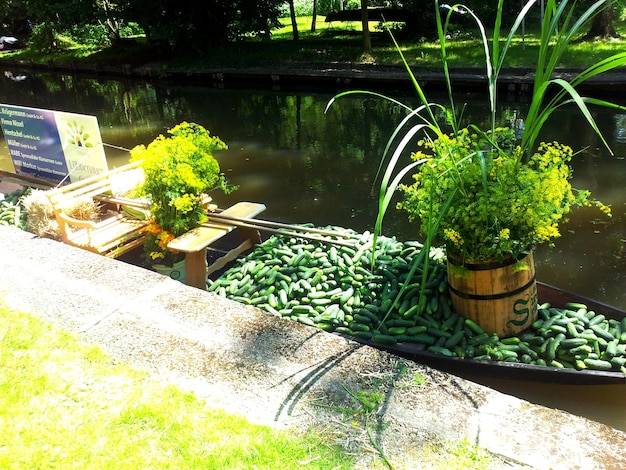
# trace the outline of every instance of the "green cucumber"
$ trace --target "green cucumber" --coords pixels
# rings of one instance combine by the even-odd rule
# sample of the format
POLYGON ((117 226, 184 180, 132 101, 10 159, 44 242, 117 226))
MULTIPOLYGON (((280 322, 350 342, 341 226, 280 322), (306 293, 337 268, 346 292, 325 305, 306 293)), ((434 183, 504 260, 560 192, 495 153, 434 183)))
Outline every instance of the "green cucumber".
POLYGON ((374 334, 370 331, 352 330, 352 335, 356 338, 367 340, 368 340, 372 339, 373 335, 374 334))
POLYGON ((612 366, 611 362, 605 360, 597 359, 585 358, 583 361, 585 365, 589 368, 597 370, 611 370, 612 366))
POLYGON ((348 327, 354 332, 358 331, 362 331, 369 332, 370 330, 370 326, 366 324, 361 323, 354 321, 352 321, 349 325, 348 327))
POLYGON ((466 333, 462 330, 455 332, 452 336, 445 341, 444 346, 446 348, 452 350, 461 340, 464 336, 465 334, 466 333))
POLYGON ((485 331, 476 323, 472 320, 466 317, 465 322, 465 326, 467 326, 471 331, 477 335, 480 335, 485 333, 485 331))
POLYGON ((363 315, 355 312, 353 316, 354 321, 371 326, 372 322, 372 319, 368 316, 363 315))
POLYGON ((569 338, 561 341, 561 347, 566 348, 564 349, 569 349, 573 348, 587 344, 587 340, 583 338, 569 338))
POLYGON ((448 356, 454 356, 453 352, 448 349, 444 347, 432 346, 431 346, 427 348, 427 351, 448 356))
POLYGON ((600 326, 597 324, 591 324, 591 322, 589 328, 599 337, 600 337, 608 342, 612 341, 615 339, 611 333, 605 330, 600 326))
POLYGON ((397 340, 392 334, 388 335, 377 333, 378 334, 373 334, 372 339, 374 341, 383 344, 396 344, 397 340))
POLYGON ((427 331, 427 327, 422 325, 418 325, 420 326, 413 326, 407 329, 406 334, 410 336, 416 335, 427 331))
POLYGON ((584 304, 576 302, 569 302, 565 304, 566 308, 573 310, 577 310, 575 311, 582 309, 586 311, 587 310, 587 306, 584 304))
POLYGON ((388 334, 392 336, 394 336, 406 334, 408 328, 404 327, 398 326, 393 326, 388 328, 388 334))

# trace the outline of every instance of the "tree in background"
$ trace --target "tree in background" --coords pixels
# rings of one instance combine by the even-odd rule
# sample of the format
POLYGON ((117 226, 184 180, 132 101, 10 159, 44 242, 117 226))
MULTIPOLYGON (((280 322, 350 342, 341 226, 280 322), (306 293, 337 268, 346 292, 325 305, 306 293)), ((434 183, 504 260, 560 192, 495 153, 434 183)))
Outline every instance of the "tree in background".
MULTIPOLYGON (((624 1, 615 1, 597 14, 593 19, 588 32, 584 37, 583 40, 607 39, 614 38, 619 38, 620 36, 616 31, 613 24, 614 19, 623 13, 624 7, 624 1)), ((581 2, 581 6, 588 8, 593 2, 589 0, 581 2)))
MULTIPOLYGON (((269 38, 272 29, 288 7, 292 22, 294 41, 298 39, 296 16, 316 14, 325 15, 334 9, 360 9, 366 14, 366 7, 379 6, 403 9, 410 12, 403 31, 413 36, 431 38, 436 36, 434 0, 166 0, 0 0, 0 18, 5 34, 28 34, 31 22, 35 25, 31 45, 40 50, 50 50, 61 47, 72 47, 71 41, 101 47, 113 44, 121 38, 123 29, 136 23, 146 35, 148 43, 158 50, 181 53, 205 51, 226 43, 253 36, 269 38)), ((623 12, 624 0, 617 0, 612 7, 597 15, 587 36, 588 40, 598 37, 616 37, 613 19, 623 12)), ((487 25, 492 23, 496 13, 491 2, 480 0, 464 0, 487 25)), ((514 18, 522 6, 523 0, 504 1, 504 20, 514 18)), ((368 28, 364 27, 364 48, 367 52, 372 47, 368 28)), ((579 0, 580 7, 588 7, 596 0, 579 0)), ((539 25, 540 8, 538 0, 535 9, 539 25)))
POLYGON ((20 0, 0 0, 0 26, 2 29, 2 34, 8 36, 14 36, 19 38, 23 38, 31 33, 31 29, 26 1, 20 0))
POLYGON ((371 43, 371 38, 369 28, 369 21, 367 8, 368 8, 368 0, 361 0, 361 7, 360 5, 361 13, 362 32, 363 44, 363 50, 367 53, 372 51, 371 43))
POLYGON ((293 38, 294 42, 299 40, 299 36, 297 22, 297 16, 295 7, 294 2, 294 0, 288 0, 290 16, 292 27, 293 34, 293 38))

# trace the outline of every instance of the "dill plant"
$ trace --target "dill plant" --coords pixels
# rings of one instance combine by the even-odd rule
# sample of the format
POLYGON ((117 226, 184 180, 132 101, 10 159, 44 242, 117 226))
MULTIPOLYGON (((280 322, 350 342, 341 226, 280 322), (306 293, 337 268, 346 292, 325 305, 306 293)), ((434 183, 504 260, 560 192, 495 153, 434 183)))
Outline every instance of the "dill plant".
MULTIPOLYGON (((573 207, 594 204, 610 215, 609 208, 589 198, 590 192, 574 190, 570 183, 572 172, 568 163, 573 156, 572 148, 557 142, 541 143, 525 164, 519 164, 522 152, 521 146, 515 144, 513 131, 506 128, 496 128, 492 140, 465 127, 455 135, 444 135, 433 141, 421 141, 417 144, 421 149, 411 157, 417 160, 425 160, 411 185, 399 185, 405 197, 397 206, 407 211, 410 219, 427 221, 431 211, 443 214, 440 223, 442 228, 435 236, 435 242, 446 244, 447 250, 463 259, 485 261, 523 254, 532 246, 552 240, 560 235, 558 227, 573 207), (442 210, 450 194, 454 195, 449 210, 442 210), (499 145, 491 145, 494 139, 499 145)), ((427 224, 421 224, 422 232, 426 235, 427 224)))
POLYGON ((227 145, 218 137, 211 135, 209 131, 199 124, 183 122, 168 131, 169 136, 160 135, 147 146, 139 145, 131 150, 131 161, 141 161, 141 166, 144 172, 144 179, 137 191, 138 195, 147 198, 150 204, 151 222, 146 229, 147 234, 144 250, 148 260, 170 266, 181 258, 181 254, 168 249, 167 245, 170 241, 207 221, 207 211, 214 208, 208 193, 218 188, 227 193, 235 188, 228 185, 213 152, 227 149, 227 145))

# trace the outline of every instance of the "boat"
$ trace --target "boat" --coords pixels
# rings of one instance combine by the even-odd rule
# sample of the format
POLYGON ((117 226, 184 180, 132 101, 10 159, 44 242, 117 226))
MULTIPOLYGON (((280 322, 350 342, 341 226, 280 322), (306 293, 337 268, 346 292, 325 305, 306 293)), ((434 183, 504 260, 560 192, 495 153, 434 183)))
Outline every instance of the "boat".
MULTIPOLYGON (((459 376, 472 376, 571 385, 602 385, 615 384, 626 385, 626 374, 619 371, 592 370, 588 369, 582 370, 544 366, 523 363, 463 358, 435 353, 426 350, 427 346, 417 343, 407 343, 384 344, 365 339, 333 332, 359 343, 389 352, 400 357, 459 376)), ((566 303, 574 302, 586 305, 588 309, 603 314, 606 318, 621 321, 626 317, 626 311, 609 305, 544 283, 537 282, 538 296, 540 303, 548 303, 554 307, 565 307, 566 303)), ((297 228, 267 221, 255 221, 256 225, 249 221, 240 221, 228 217, 228 222, 237 225, 252 226, 270 233, 282 233, 285 227, 292 229, 297 228)), ((126 261, 133 263, 139 262, 134 258, 126 261)), ((304 232, 298 235, 304 237, 304 232)), ((297 227, 301 231, 303 227, 297 227)), ((314 234, 317 238, 320 234, 314 234)), ((336 240, 332 243, 340 243, 336 240)))
MULTIPOLYGON (((350 337, 357 342, 381 349, 403 358, 438 369, 442 371, 461 376, 467 375, 485 377, 567 385, 602 385, 617 384, 626 385, 626 374, 618 371, 582 370, 535 365, 531 364, 471 359, 444 355, 427 351, 425 345, 410 343, 399 343, 391 345, 377 343, 373 341, 350 337)), ((604 315, 608 319, 622 320, 626 315, 626 311, 594 300, 538 281, 537 285, 539 301, 543 303, 547 302, 556 307, 563 307, 569 302, 575 302, 585 304, 588 308, 604 315)))

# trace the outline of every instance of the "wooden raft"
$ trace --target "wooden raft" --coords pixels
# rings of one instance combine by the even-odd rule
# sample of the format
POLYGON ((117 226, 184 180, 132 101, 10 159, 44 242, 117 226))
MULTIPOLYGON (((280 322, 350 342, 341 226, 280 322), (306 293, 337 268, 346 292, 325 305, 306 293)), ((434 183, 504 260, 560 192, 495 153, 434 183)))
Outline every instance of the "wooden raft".
POLYGON ((145 237, 142 229, 148 224, 148 220, 141 220, 131 219, 122 212, 120 204, 115 204, 116 178, 122 178, 132 170, 136 170, 141 162, 134 162, 106 172, 63 186, 46 191, 47 196, 51 203, 59 226, 63 242, 93 252, 112 258, 116 258, 134 248, 143 244, 145 237), (108 210, 100 221, 80 220, 70 216, 64 211, 77 200, 89 198, 107 202, 108 210))
MULTIPOLYGON (((238 227, 232 224, 209 221, 174 239, 168 244, 168 248, 185 253, 186 284, 195 287, 205 290, 208 275, 222 268, 241 254, 252 248, 254 244, 261 242, 259 231, 255 228, 238 227), (237 228, 243 241, 237 247, 231 250, 207 267, 207 247, 237 228)), ((240 202, 220 212, 219 214, 244 219, 254 218, 266 209, 264 204, 248 202, 240 202)))

